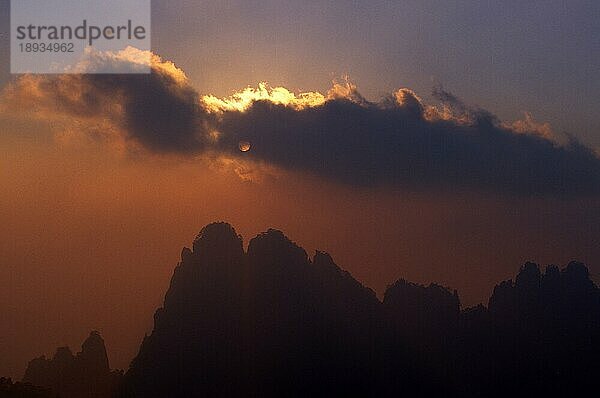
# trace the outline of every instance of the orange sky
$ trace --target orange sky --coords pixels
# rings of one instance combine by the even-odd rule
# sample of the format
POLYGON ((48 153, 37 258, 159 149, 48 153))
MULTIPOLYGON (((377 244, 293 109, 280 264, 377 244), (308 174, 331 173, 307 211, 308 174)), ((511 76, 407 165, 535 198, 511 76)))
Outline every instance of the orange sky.
POLYGON ((51 354, 54 347, 67 344, 76 350, 91 328, 100 330, 106 340, 113 367, 126 368, 145 332, 149 331, 154 310, 159 306, 182 247, 189 244, 203 225, 216 220, 230 221, 246 240, 271 226, 282 230, 310 252, 316 249, 330 251, 337 263, 381 295, 386 285, 401 277, 420 282, 436 281, 458 289, 464 303, 470 305, 486 300, 496 282, 511 277, 525 260, 563 264, 574 258, 589 262, 593 273, 600 254, 598 242, 600 219, 599 202, 579 200, 529 200, 464 193, 458 194, 409 193, 401 190, 349 188, 311 177, 246 164, 242 166, 214 160, 169 158, 147 155, 124 155, 102 143, 83 139, 57 139, 52 133, 40 134, 40 127, 4 121, 0 145, 3 155, 0 161, 0 256, 3 276, 0 280, 0 312, 4 315, 0 328, 0 374, 20 377, 28 360, 40 354, 51 354), (240 179, 239 166, 244 168, 251 181, 240 179))

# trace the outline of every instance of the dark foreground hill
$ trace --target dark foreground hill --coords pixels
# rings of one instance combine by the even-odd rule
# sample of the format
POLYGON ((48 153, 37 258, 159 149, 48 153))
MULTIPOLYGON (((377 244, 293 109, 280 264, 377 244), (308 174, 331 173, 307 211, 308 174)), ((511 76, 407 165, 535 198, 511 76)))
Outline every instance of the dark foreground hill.
MULTIPOLYGON (((74 355, 68 347, 59 347, 53 357, 48 359, 44 356, 31 360, 28 365, 22 382, 29 385, 40 386, 47 390, 52 392, 52 397, 69 398, 110 398, 114 395, 122 377, 122 372, 110 370, 105 344, 99 333, 93 330, 82 345, 82 350, 74 355)), ((31 395, 22 395, 26 397, 31 395)))
POLYGON ((537 265, 528 263, 520 271, 515 281, 503 282, 495 288, 488 307, 481 306, 461 311, 458 294, 438 285, 420 286, 401 280, 390 286, 381 303, 373 293, 335 265, 329 254, 317 252, 313 258, 278 231, 270 230, 251 240, 245 253, 241 239, 229 224, 217 223, 205 227, 194 242, 193 249, 184 249, 162 307, 156 311, 154 330, 144 340, 121 385, 119 397, 340 397, 435 396, 504 396, 525 394, 555 396, 592 386, 600 373, 600 294, 584 265, 574 262, 562 270, 550 265, 543 274, 537 265))

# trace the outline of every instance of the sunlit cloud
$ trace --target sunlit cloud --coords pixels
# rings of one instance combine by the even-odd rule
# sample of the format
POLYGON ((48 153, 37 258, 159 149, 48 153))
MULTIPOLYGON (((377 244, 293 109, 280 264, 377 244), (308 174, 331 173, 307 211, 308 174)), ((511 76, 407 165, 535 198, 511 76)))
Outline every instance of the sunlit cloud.
POLYGON ((318 92, 301 92, 296 94, 284 87, 272 87, 266 82, 259 83, 257 87, 248 87, 225 98, 220 98, 213 95, 206 95, 202 96, 201 102, 210 113, 236 112, 243 112, 248 110, 255 102, 264 101, 298 110, 321 106, 331 100, 338 100, 343 99, 358 102, 365 101, 358 92, 357 87, 347 77, 343 79, 333 81, 331 89, 325 94, 318 92))
POLYGON ((201 101, 209 112, 217 112, 246 111, 255 101, 268 101, 273 103, 290 107, 296 109, 302 109, 321 105, 326 101, 326 97, 322 94, 317 92, 311 92, 301 93, 297 95, 282 87, 271 88, 266 82, 260 82, 257 88, 248 87, 243 90, 225 98, 221 98, 211 95, 207 95, 203 96, 201 101))
POLYGON ((541 123, 535 120, 533 116, 530 112, 524 112, 524 116, 523 119, 517 120, 511 123, 506 125, 514 131, 518 133, 531 134, 536 134, 540 136, 548 139, 555 140, 559 139, 558 135, 553 131, 549 123, 541 123))

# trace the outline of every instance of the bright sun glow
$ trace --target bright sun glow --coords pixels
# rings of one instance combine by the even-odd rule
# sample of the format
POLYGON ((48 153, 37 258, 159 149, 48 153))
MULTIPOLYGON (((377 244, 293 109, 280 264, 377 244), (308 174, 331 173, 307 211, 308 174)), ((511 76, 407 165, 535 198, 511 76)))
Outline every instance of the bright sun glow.
POLYGON ((283 87, 278 87, 272 88, 265 82, 260 82, 257 88, 249 87, 226 98, 221 98, 211 95, 206 95, 202 97, 202 102, 210 112, 240 111, 244 111, 248 109, 254 101, 269 101, 275 104, 289 106, 298 109, 302 109, 321 105, 326 101, 327 97, 321 93, 315 92, 311 92, 301 93, 297 95, 283 87))

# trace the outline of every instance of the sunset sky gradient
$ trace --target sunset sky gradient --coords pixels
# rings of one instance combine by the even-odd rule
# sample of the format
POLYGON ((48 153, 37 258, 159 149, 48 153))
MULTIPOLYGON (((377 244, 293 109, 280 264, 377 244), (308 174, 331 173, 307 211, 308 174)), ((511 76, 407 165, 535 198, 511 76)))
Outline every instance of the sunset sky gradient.
MULTIPOLYGON (((466 1, 201 1, 153 2, 153 53, 162 58, 152 80, 22 77, 8 75, 8 0, 0 0, 0 314, 0 374, 21 378, 27 360, 63 345, 76 346, 93 328, 102 331, 113 367, 126 368, 151 323, 181 251, 207 222, 222 220, 232 223, 247 240, 270 227, 278 228, 310 252, 317 249, 329 252, 338 264, 380 294, 399 277, 421 283, 437 282, 458 290, 464 306, 485 301, 497 281, 510 278, 524 261, 563 265, 574 259, 587 263, 596 282, 600 271, 600 135, 598 131, 600 100, 600 5, 593 1, 498 2, 466 1), (453 158, 442 166, 458 177, 448 185, 448 173, 413 175, 428 168, 405 160, 417 153, 411 141, 385 131, 411 125, 417 119, 420 126, 411 137, 467 137, 453 158), (514 165, 517 177, 530 167, 517 154, 538 154, 546 163, 522 181, 507 181, 506 176, 466 160, 490 144, 500 152, 498 165, 514 165), (374 160, 375 155, 386 156, 406 168, 409 177, 374 160), (356 134, 337 123, 350 115, 365 123, 356 134), (303 135, 307 128, 323 132, 316 142, 303 135), (247 138, 252 145, 250 152, 240 153, 237 143, 247 138), (368 147, 368 157, 353 150, 368 147), (335 134, 345 134, 337 141, 328 138, 335 134), (264 99, 257 107, 251 99, 264 99)), ((416 143, 431 152, 430 141, 416 143)))

